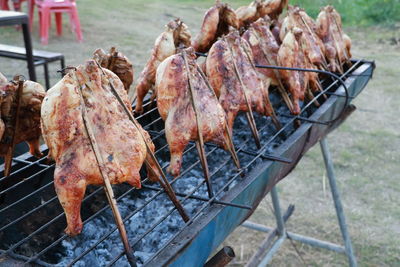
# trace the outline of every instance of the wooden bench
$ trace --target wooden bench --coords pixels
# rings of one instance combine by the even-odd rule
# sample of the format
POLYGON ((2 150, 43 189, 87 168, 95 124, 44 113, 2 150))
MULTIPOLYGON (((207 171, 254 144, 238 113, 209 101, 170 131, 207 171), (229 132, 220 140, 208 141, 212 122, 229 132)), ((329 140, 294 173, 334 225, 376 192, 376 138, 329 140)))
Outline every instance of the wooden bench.
MULTIPOLYGON (((64 55, 60 53, 50 52, 45 51, 33 50, 34 66, 44 65, 44 73, 45 77, 46 89, 50 89, 50 83, 48 69, 48 63, 54 62, 56 61, 60 61, 61 70, 65 68, 65 62, 64 55)), ((25 47, 19 47, 7 45, 0 44, 0 57, 4 57, 22 60, 27 60, 25 47)))

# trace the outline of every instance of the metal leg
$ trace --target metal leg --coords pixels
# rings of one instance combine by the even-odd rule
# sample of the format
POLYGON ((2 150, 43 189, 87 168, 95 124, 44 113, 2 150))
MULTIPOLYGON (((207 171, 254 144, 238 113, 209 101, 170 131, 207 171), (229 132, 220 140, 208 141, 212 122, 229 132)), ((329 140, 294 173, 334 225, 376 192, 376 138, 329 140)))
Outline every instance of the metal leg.
POLYGON ((345 248, 346 254, 348 258, 350 267, 357 266, 357 262, 354 254, 350 237, 348 231, 344 213, 339 192, 337 187, 335 174, 334 172, 333 163, 331 157, 326 139, 325 138, 320 141, 320 145, 324 160, 330 185, 332 195, 334 203, 339 224, 343 239, 345 244, 345 248))
POLYGON ((35 71, 33 55, 32 50, 32 46, 30 33, 28 23, 28 21, 25 21, 27 22, 22 24, 23 35, 26 52, 26 57, 28 66, 29 76, 30 80, 35 81, 36 81, 36 75, 35 71))
POLYGON ((49 73, 48 72, 48 63, 46 62, 43 64, 44 68, 45 81, 46 87, 46 92, 49 88, 50 89, 49 73))
POLYGON ((274 186, 271 191, 271 196, 273 204, 274 212, 277 225, 277 227, 278 235, 281 236, 284 234, 285 230, 284 221, 282 216, 281 211, 278 194, 276 188, 276 186, 274 186))

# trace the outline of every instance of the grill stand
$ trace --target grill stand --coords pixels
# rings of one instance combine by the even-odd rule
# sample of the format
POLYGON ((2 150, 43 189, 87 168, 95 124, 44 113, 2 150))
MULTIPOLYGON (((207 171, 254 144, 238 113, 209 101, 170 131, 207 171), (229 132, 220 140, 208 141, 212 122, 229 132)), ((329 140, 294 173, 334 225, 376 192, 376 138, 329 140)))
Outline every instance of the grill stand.
POLYGON ((271 194, 276 222, 276 228, 266 227, 266 226, 246 221, 241 225, 244 227, 263 232, 270 233, 262 243, 260 246, 258 251, 254 254, 246 266, 266 266, 283 243, 287 238, 293 240, 316 247, 331 250, 335 252, 345 254, 348 258, 349 266, 353 267, 357 267, 357 261, 353 250, 351 241, 347 226, 339 191, 337 186, 333 163, 326 139, 324 138, 320 141, 320 145, 326 169, 337 217, 344 243, 344 247, 336 244, 289 232, 285 228, 285 222, 290 216, 293 210, 293 206, 289 206, 288 210, 284 216, 282 216, 281 209, 279 202, 279 197, 275 186, 271 189, 271 194), (278 239, 274 240, 276 236, 278 239))

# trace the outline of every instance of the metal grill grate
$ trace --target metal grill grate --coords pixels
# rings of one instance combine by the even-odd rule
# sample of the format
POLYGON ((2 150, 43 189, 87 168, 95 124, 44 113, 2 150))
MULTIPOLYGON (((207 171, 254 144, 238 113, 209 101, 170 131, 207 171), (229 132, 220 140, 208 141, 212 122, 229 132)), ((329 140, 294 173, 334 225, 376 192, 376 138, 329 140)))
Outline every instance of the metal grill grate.
MULTIPOLYGON (((121 210, 132 248, 142 253, 135 253, 139 263, 144 263, 150 260, 187 226, 201 216, 208 216, 203 212, 209 205, 228 205, 219 200, 225 192, 235 186, 236 181, 262 161, 273 160, 288 162, 292 160, 273 156, 273 150, 295 130, 293 125, 296 120, 310 121, 308 119, 316 109, 313 103, 317 98, 320 103, 324 102, 323 95, 332 96, 340 84, 337 80, 327 77, 322 83, 325 90, 315 96, 314 100, 303 105, 301 115, 291 116, 277 94, 271 92, 271 99, 283 128, 277 131, 268 118, 255 115, 263 147, 257 150, 250 130, 246 126, 244 116, 239 116, 235 123, 234 138, 235 147, 242 166, 241 172, 237 171, 228 153, 212 144, 206 144, 206 153, 209 163, 211 180, 214 188, 214 197, 208 198, 200 162, 193 142, 184 151, 182 174, 176 178, 168 177, 179 199, 191 218, 186 224, 182 221, 173 205, 166 200, 165 194, 158 184, 152 184, 145 177, 142 181, 143 189, 137 190, 126 185, 117 185, 113 187, 119 205, 129 204, 121 210), (144 240, 150 240, 149 245, 144 246, 144 240), (167 229, 167 233, 163 232, 161 228, 167 229)), ((127 264, 122 244, 118 244, 119 238, 102 187, 89 186, 82 204, 82 215, 84 223, 83 233, 77 237, 71 238, 61 232, 66 225, 65 217, 54 190, 53 181, 54 164, 48 164, 45 158, 35 159, 27 154, 14 158, 10 177, 0 177, 0 258, 6 256, 24 262, 44 266, 60 263, 68 265, 82 266, 93 263, 93 255, 100 259, 102 265, 110 266, 127 264), (89 224, 109 224, 104 230, 93 228, 87 229, 89 224), (111 251, 107 257, 98 257, 106 250, 111 251)), ((137 117, 143 128, 149 132, 157 149, 155 154, 164 170, 168 167, 169 153, 162 121, 154 104, 147 102, 145 106, 145 113, 137 117)), ((353 65, 340 78, 344 80, 351 76, 352 71, 358 67, 361 61, 353 61, 353 65)), ((242 208, 252 208, 242 205, 228 204, 242 208)), ((42 150, 47 153, 46 147, 42 145, 42 150)))

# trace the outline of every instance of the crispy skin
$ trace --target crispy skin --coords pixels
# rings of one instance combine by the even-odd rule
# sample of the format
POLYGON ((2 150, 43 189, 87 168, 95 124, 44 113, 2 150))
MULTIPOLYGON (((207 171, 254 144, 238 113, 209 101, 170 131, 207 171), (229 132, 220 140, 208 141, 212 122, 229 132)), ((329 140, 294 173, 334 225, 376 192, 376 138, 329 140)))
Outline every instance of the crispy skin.
POLYGON ((199 139, 195 113, 193 108, 189 89, 188 74, 193 84, 194 100, 198 108, 200 120, 202 124, 202 134, 205 142, 212 142, 226 149, 225 142, 226 138, 225 133, 225 113, 211 89, 209 89, 197 69, 196 57, 192 48, 186 49, 189 67, 189 71, 185 68, 184 60, 181 53, 171 56, 161 63, 157 70, 156 87, 158 94, 158 99, 157 104, 160 115, 165 121, 165 126, 166 138, 170 149, 171 157, 170 165, 168 171, 175 176, 179 175, 182 163, 182 158, 183 152, 189 141, 195 141, 199 139))
MULTIPOLYGON (((49 93, 44 100, 41 111, 41 119, 44 139, 49 149, 49 156, 57 162, 54 175, 54 182, 57 195, 66 215, 67 223, 66 233, 72 236, 80 233, 82 229, 82 221, 80 215, 80 208, 87 184, 100 185, 104 184, 99 168, 86 131, 82 115, 79 90, 81 85, 87 111, 87 116, 92 126, 101 155, 105 163, 103 169, 107 174, 112 184, 127 182, 137 188, 141 187, 139 171, 147 155, 145 140, 141 137, 140 130, 149 139, 147 132, 134 126, 112 92, 109 79, 129 109, 130 104, 125 90, 122 83, 115 74, 104 68, 100 69, 94 60, 89 60, 83 65, 78 66, 77 71, 72 71, 47 92, 49 93)), ((150 180, 156 181, 158 176, 155 172, 154 175, 149 175, 150 180)), ((152 143, 150 149, 154 149, 152 143)))
POLYGON ((255 21, 259 18, 258 9, 262 1, 263 0, 256 0, 251 2, 248 6, 243 6, 238 8, 235 12, 239 22, 239 28, 246 27, 251 23, 255 21))
MULTIPOLYGON (((279 50, 277 58, 278 65, 284 67, 305 68, 307 67, 305 63, 305 56, 301 48, 299 43, 301 38, 302 32, 300 28, 294 28, 287 33, 279 50)), ((304 100, 304 95, 306 90, 308 86, 308 76, 305 72, 297 71, 280 70, 281 75, 285 85, 291 94, 293 105, 294 103, 294 114, 299 114, 300 112, 299 100, 304 100)))
POLYGON ((272 20, 277 20, 280 15, 283 11, 288 5, 289 0, 264 0, 266 1, 262 1, 261 7, 259 9, 259 17, 269 16, 272 20))
POLYGON ((107 68, 113 72, 119 77, 123 84, 126 91, 129 92, 129 89, 134 79, 134 70, 131 61, 122 53, 117 51, 115 47, 112 47, 107 55, 103 49, 97 49, 94 53, 93 57, 103 68, 107 68))
POLYGON ((221 3, 217 0, 215 6, 211 7, 204 15, 203 22, 199 33, 192 42, 192 47, 198 52, 207 52, 213 44, 217 41, 218 37, 228 33, 230 27, 237 29, 239 28, 239 22, 236 14, 234 10, 225 3, 221 3))
POLYGON ((288 16, 284 20, 283 25, 281 28, 280 38, 283 40, 287 32, 296 27, 302 30, 303 32, 301 40, 302 46, 304 48, 304 52, 309 61, 314 65, 321 68, 326 68, 325 59, 325 47, 321 39, 317 34, 317 28, 316 24, 312 18, 308 16, 304 10, 296 6, 289 6, 288 11, 288 16))
POLYGON ((322 9, 318 16, 316 24, 317 28, 317 33, 323 42, 326 48, 326 52, 325 55, 329 62, 329 67, 330 71, 337 72, 341 71, 341 67, 344 64, 349 62, 351 57, 351 39, 343 32, 342 27, 341 18, 338 12, 331 6, 327 6, 322 9))
POLYGON ((232 31, 230 34, 216 42, 211 48, 206 63, 206 72, 210 82, 219 100, 227 115, 229 129, 232 130, 234 120, 239 111, 249 111, 244 93, 249 101, 250 107, 255 111, 263 115, 271 115, 272 111, 267 107, 266 102, 268 99, 268 87, 265 87, 263 81, 259 78, 252 61, 253 55, 246 41, 240 37, 237 31, 232 31), (244 84, 243 89, 234 69, 234 61, 238 69, 238 72, 244 84))
POLYGON ((186 47, 190 46, 191 40, 190 42, 191 36, 187 26, 179 19, 171 21, 165 26, 165 31, 159 35, 155 42, 150 59, 147 62, 144 68, 139 77, 137 86, 136 87, 137 101, 135 111, 137 113, 143 113, 143 100, 147 93, 152 90, 155 83, 156 76, 156 72, 157 68, 162 61, 168 57, 177 53, 177 49, 182 46, 186 47))
MULTIPOLYGON (((268 16, 258 19, 256 22, 252 23, 248 29, 242 36, 249 44, 251 48, 254 58, 255 64, 260 65, 277 65, 277 55, 280 47, 275 38, 273 34, 270 30, 270 20, 268 16)), ((278 78, 275 71, 271 69, 258 69, 257 71, 261 74, 263 80, 270 79, 272 85, 279 85, 278 78)))
POLYGON ((244 6, 240 7, 235 11, 239 22, 239 28, 243 28, 247 29, 250 24, 256 21, 260 18, 268 16, 276 21, 285 7, 286 8, 288 4, 288 0, 256 0, 251 2, 248 6, 244 6))
MULTIPOLYGON (((25 141, 29 144, 30 153, 36 157, 41 157, 42 155, 39 149, 40 144, 39 140, 41 135, 40 120, 40 113, 41 105, 46 93, 43 87, 38 83, 30 81, 25 81, 23 85, 23 89, 21 97, 21 107, 19 117, 19 125, 15 132, 14 140, 15 144, 25 141)), ((15 121, 10 121, 16 112, 17 104, 15 100, 18 88, 18 80, 17 80, 0 85, 1 105, 1 113, 0 132, 1 136, 0 149, 0 155, 5 157, 14 129, 15 121)))

